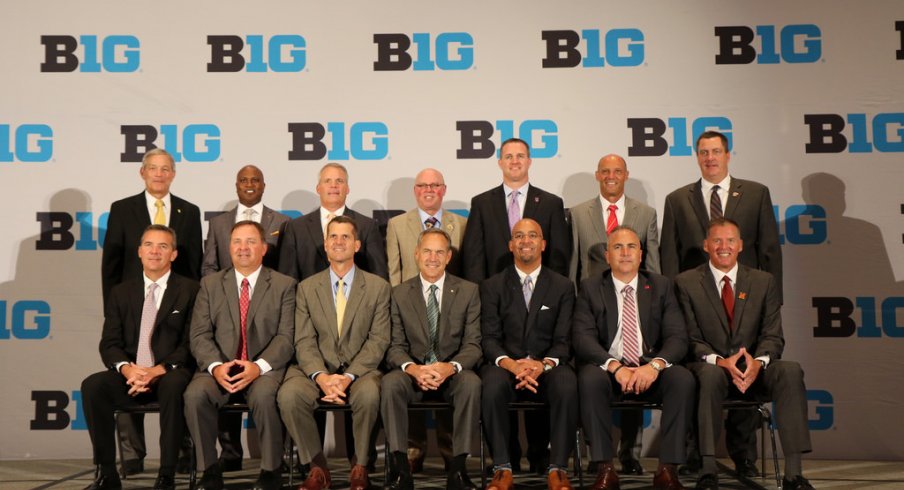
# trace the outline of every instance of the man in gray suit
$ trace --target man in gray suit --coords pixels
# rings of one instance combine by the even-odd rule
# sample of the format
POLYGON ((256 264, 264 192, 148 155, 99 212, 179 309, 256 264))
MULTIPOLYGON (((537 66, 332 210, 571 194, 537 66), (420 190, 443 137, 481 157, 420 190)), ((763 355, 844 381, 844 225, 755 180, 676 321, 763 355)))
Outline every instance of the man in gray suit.
MULTIPOLYGON (((415 251, 420 233, 427 228, 438 228, 443 230, 449 235, 451 242, 451 259, 446 267, 447 272, 459 276, 461 269, 460 249, 467 219, 442 208, 446 187, 443 176, 438 170, 428 168, 419 172, 415 178, 414 191, 417 207, 390 220, 387 229, 387 251, 390 283, 393 287, 417 276, 419 272, 415 256, 415 251)), ((408 457, 412 472, 419 472, 422 468, 426 452, 425 412, 418 411, 410 414, 408 457)), ((452 456, 451 419, 449 412, 439 412, 437 416, 437 443, 444 459, 447 463, 452 456)))
POLYGON ((698 479, 697 488, 716 489, 718 484, 715 450, 722 423, 722 402, 727 396, 775 402, 777 423, 785 459, 784 489, 813 489, 801 472, 801 453, 811 452, 808 423, 806 390, 800 365, 796 362, 781 359, 784 343, 781 320, 781 300, 776 280, 771 274, 738 263, 738 257, 744 248, 739 225, 732 220, 723 218, 711 221, 703 247, 711 259, 705 264, 681 274, 676 279, 679 298, 688 328, 693 362, 687 365, 697 378, 699 387, 698 408, 699 442, 702 459, 702 476, 698 479))
POLYGON ((196 447, 198 468, 205 471, 198 488, 219 490, 224 486, 217 459, 216 442, 218 409, 231 400, 247 402, 260 437, 262 470, 254 489, 275 490, 281 487, 282 429, 276 403, 276 395, 292 355, 296 280, 261 265, 267 246, 262 226, 252 221, 241 221, 233 226, 230 243, 232 267, 203 278, 193 313, 190 346, 199 368, 184 394, 186 422, 196 447))
MULTIPOLYGON (((308 477, 299 489, 318 490, 331 487, 331 479, 314 418, 314 411, 319 404, 350 404, 352 411, 355 454, 360 456, 368 453, 369 438, 379 415, 381 373, 378 368, 389 343, 389 312, 390 286, 384 279, 359 269, 354 262, 355 253, 361 248, 356 220, 346 216, 332 218, 327 227, 325 247, 330 263, 329 268, 302 281, 297 292, 295 347, 296 364, 290 367, 278 396, 280 413, 288 431, 298 446, 300 463, 312 465, 308 477)), ((366 466, 353 461, 350 476, 350 489, 363 490, 370 486, 366 466)))
MULTIPOLYGON (((619 155, 609 154, 599 160, 595 176, 600 188, 599 196, 573 207, 571 213, 573 244, 570 272, 571 279, 578 285, 589 277, 598 275, 610 269, 605 257, 608 233, 620 224, 636 230, 642 249, 642 258, 641 268, 656 273, 660 273, 657 215, 653 208, 624 194, 624 187, 629 175, 625 160, 619 155)), ((643 469, 638 459, 642 446, 642 411, 622 411, 621 416, 621 438, 618 453, 622 466, 622 473, 642 475, 643 469)))
POLYGON ((381 410, 388 443, 394 459, 394 473, 385 487, 393 490, 414 489, 406 452, 408 428, 408 402, 425 399, 441 399, 453 404, 453 458, 449 465, 446 488, 459 490, 476 488, 467 476, 466 459, 472 444, 472 436, 479 420, 481 383, 473 369, 481 358, 480 335, 480 301, 478 286, 445 272, 452 257, 451 238, 439 227, 424 230, 420 233, 415 252, 420 274, 395 287, 392 292, 392 320, 391 343, 385 357, 390 371, 383 377, 381 410))
POLYGON ((250 220, 261 224, 265 231, 265 237, 267 244, 267 252, 264 258, 263 265, 272 269, 277 269, 279 254, 279 241, 290 218, 262 204, 262 199, 266 185, 262 171, 254 165, 246 165, 240 169, 236 177, 236 191, 239 202, 235 208, 210 219, 201 271, 202 277, 227 268, 232 265, 229 248, 232 226, 239 221, 250 220))

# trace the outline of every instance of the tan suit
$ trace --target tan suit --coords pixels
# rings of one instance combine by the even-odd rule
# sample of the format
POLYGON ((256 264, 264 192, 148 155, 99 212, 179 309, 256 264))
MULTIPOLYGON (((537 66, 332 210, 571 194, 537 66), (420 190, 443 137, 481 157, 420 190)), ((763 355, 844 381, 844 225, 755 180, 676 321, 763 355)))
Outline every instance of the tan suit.
POLYGON ((377 369, 389 344, 390 328, 390 285, 380 277, 355 268, 354 278, 349 289, 341 337, 338 331, 335 305, 329 269, 320 272, 301 282, 297 291, 295 346, 296 365, 290 366, 278 397, 281 416, 292 438, 298 445, 301 462, 306 464, 322 450, 313 413, 323 395, 311 376, 321 372, 332 374, 340 373, 353 375, 355 379, 349 386, 347 399, 353 411, 353 431, 356 449, 355 454, 368 455, 369 436, 379 415, 381 372, 377 369))
MULTIPOLYGON (((387 230, 387 250, 390 284, 395 286, 418 275, 418 268, 415 259, 415 252, 418 236, 424 228, 419 212, 416 208, 389 220, 387 230)), ((442 213, 441 228, 450 235, 453 253, 452 258, 446 269, 449 274, 458 275, 461 269, 460 248, 466 225, 468 219, 444 209, 442 213)))

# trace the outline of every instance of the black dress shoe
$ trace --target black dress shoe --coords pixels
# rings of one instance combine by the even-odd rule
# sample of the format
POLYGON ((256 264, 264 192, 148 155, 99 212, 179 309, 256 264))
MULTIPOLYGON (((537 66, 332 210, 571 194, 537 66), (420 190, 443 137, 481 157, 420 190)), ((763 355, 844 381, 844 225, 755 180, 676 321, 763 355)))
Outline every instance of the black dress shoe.
POLYGON ((261 470, 260 474, 252 489, 255 490, 279 490, 282 486, 282 474, 278 471, 271 471, 261 470))
POLYGON ((384 486, 384 490, 414 490, 413 479, 410 474, 404 474, 400 473, 395 475, 395 477, 390 479, 386 485, 384 486))
POLYGON ((233 472, 242 471, 242 465, 243 461, 240 459, 227 459, 221 457, 218 461, 218 465, 221 472, 233 472))
POLYGON ((95 480, 83 490, 120 490, 122 487, 119 475, 114 472, 112 475, 105 475, 98 469, 95 475, 95 480))
POLYGON ((156 490, 175 490, 175 480, 173 476, 169 475, 158 475, 155 481, 153 489, 156 490))
POLYGON ((800 475, 790 480, 783 478, 783 490, 813 490, 814 488, 807 479, 800 475))
POLYGON ((709 473, 703 475, 697 480, 695 488, 699 490, 718 490, 719 487, 718 478, 716 475, 709 473))
POLYGON ((681 465, 678 471, 680 476, 688 476, 698 474, 702 468, 702 462, 698 459, 696 460, 689 460, 685 465, 681 465))
POLYGON ((754 478, 759 476, 759 472, 757 469, 755 462, 748 459, 744 459, 742 460, 735 460, 736 473, 739 477, 748 478, 754 478))
POLYGON ((144 472, 143 459, 132 459, 123 461, 121 467, 120 471, 120 475, 124 477, 139 474, 144 472))
POLYGON ((466 473, 462 471, 454 471, 447 476, 446 490, 477 490, 477 488, 471 481, 466 473))
POLYGON ((224 490, 224 482, 220 471, 218 465, 214 464, 209 467, 205 470, 201 479, 195 489, 196 490, 224 490))
POLYGON ((643 468, 639 461, 632 458, 621 462, 621 474, 632 475, 643 475, 643 468))

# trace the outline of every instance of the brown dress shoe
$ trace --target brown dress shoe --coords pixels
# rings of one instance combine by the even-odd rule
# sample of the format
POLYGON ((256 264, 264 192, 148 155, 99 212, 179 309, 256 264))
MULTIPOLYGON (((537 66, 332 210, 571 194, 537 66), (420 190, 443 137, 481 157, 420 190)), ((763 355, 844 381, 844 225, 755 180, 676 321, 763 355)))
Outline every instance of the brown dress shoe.
POLYGON ((307 477, 307 478, 297 490, 320 490, 331 487, 331 478, 328 470, 319 466, 312 465, 307 477))
POLYGON ((591 488, 594 490, 620 490, 619 479, 614 467, 611 463, 600 463, 597 468, 598 472, 596 480, 591 488))
POLYGON ((350 486, 350 490, 368 490, 370 487, 370 482, 367 470, 364 465, 356 464, 351 469, 349 480, 350 486))
POLYGON ((492 479, 486 488, 486 490, 510 490, 514 488, 512 471, 500 470, 496 470, 492 479))
POLYGON ((556 469, 548 473, 548 490, 570 490, 573 488, 568 479, 566 472, 560 469, 556 469))
POLYGON ((660 464, 659 468, 656 473, 653 480, 653 486, 654 490, 684 490, 685 488, 681 483, 678 476, 677 470, 675 465, 660 464))

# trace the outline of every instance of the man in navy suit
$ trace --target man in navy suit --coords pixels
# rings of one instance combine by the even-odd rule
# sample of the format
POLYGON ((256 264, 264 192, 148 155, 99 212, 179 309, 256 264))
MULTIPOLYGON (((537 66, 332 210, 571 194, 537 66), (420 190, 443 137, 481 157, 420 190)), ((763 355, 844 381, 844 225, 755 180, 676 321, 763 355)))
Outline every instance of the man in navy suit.
POLYGON ((185 430, 182 395, 191 378, 194 366, 188 345, 189 322, 199 285, 196 281, 185 278, 171 271, 171 264, 178 256, 176 235, 171 229, 162 225, 150 225, 141 238, 137 252, 144 274, 114 286, 106 306, 100 353, 107 370, 89 376, 82 384, 84 411, 94 451, 94 461, 97 466, 96 480, 87 488, 93 490, 120 488, 120 480, 115 468, 114 410, 159 401, 161 430, 160 440, 161 464, 154 489, 171 489, 175 487, 174 476, 180 442, 185 430))
MULTIPOLYGON (((102 290, 105 309, 113 287, 125 281, 141 277, 142 266, 135 252, 145 229, 152 224, 161 224, 171 228, 179 239, 177 253, 171 269, 178 274, 196 280, 200 278, 202 242, 200 212, 198 207, 170 193, 170 187, 176 175, 175 163, 171 155, 163 149, 156 148, 144 154, 140 174, 145 183, 145 190, 139 194, 116 201, 111 205, 102 254, 102 290)), ((119 416, 118 421, 122 441, 124 474, 133 474, 143 472, 143 459, 146 453, 143 427, 144 415, 119 416)), ((187 470, 188 457, 184 456, 180 462, 180 470, 187 470)))

